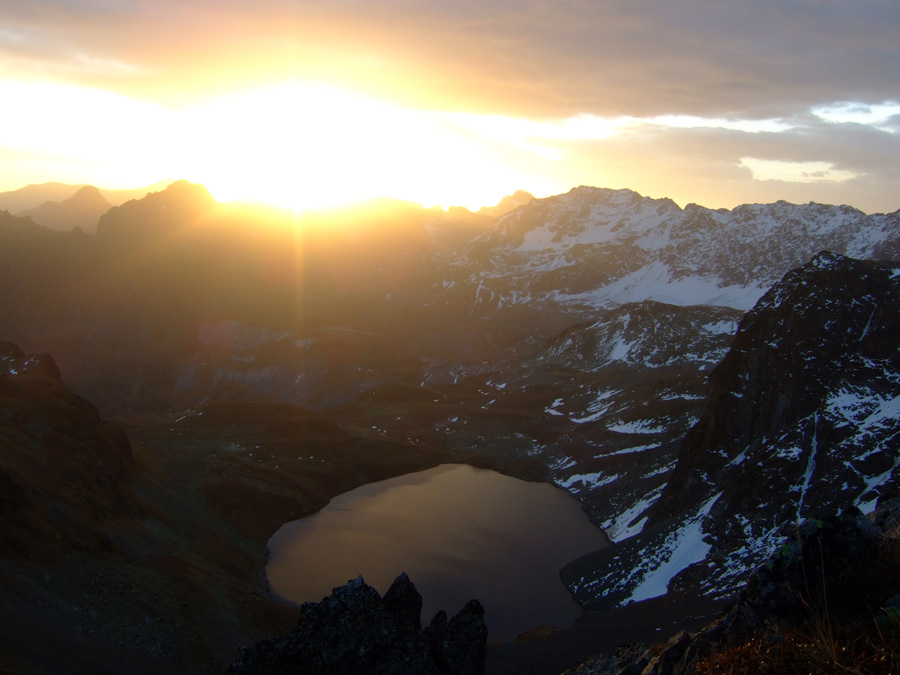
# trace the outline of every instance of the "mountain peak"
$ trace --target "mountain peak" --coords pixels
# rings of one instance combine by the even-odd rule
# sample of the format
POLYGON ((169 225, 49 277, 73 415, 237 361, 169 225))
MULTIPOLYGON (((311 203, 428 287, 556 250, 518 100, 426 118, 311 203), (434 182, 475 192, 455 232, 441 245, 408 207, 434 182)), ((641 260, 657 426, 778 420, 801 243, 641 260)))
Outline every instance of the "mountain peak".
POLYGON ((192 199, 212 205, 216 203, 214 199, 205 186, 199 183, 193 183, 184 179, 180 179, 171 183, 161 192, 148 194, 147 197, 157 194, 162 194, 181 199, 192 199))
POLYGON ((143 198, 129 201, 106 212, 97 225, 97 234, 104 237, 121 235, 125 233, 146 235, 157 229, 167 229, 193 223, 217 207, 218 203, 204 186, 184 180, 179 180, 170 184, 163 191, 149 193, 143 198))
POLYGON ((25 211, 22 215, 31 217, 34 222, 46 228, 61 231, 69 231, 77 228, 85 232, 94 232, 99 218, 109 209, 111 205, 94 186, 87 185, 80 188, 72 195, 60 201, 47 201, 35 208, 25 211))
POLYGON ((92 185, 85 185, 77 190, 74 195, 64 201, 102 200, 106 202, 98 188, 92 185))
POLYGON ((498 218, 515 209, 528 203, 535 198, 532 194, 523 190, 517 190, 517 191, 502 198, 495 206, 487 207, 483 207, 477 212, 480 214, 498 218))

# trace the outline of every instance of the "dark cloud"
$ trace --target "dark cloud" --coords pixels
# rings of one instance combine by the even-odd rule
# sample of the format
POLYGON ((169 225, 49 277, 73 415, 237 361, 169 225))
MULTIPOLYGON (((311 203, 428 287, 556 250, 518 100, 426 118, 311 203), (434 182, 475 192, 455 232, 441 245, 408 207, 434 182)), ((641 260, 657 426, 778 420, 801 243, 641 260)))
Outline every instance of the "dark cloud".
POLYGON ((334 70, 327 61, 354 53, 361 80, 367 67, 382 79, 394 70, 409 99, 418 95, 446 103, 467 96, 485 111, 551 116, 590 112, 603 115, 676 113, 754 117, 790 114, 817 104, 841 100, 879 101, 900 99, 900 41, 896 40, 900 4, 891 0, 826 1, 760 0, 753 2, 690 0, 663 3, 656 0, 508 0, 493 2, 412 2, 408 0, 331 1, 235 0, 211 3, 34 0, 0 8, 0 25, 42 37, 47 62, 68 58, 75 50, 157 71, 160 77, 176 78, 195 67, 208 69, 211 82, 223 78, 212 70, 234 68, 254 52, 285 60, 284 69, 310 74, 334 70))
POLYGON ((719 128, 644 127, 606 140, 563 144, 573 182, 637 188, 648 194, 724 207, 747 201, 844 201, 870 211, 896 210, 900 188, 900 114, 875 125, 828 122, 812 114, 813 108, 847 102, 865 105, 900 101, 900 3, 895 0, 678 0, 455 0, 156 0, 33 0, 0 3, 0 77, 48 78, 89 85, 164 102, 291 77, 334 82, 415 107, 557 120, 584 113, 605 117, 682 115, 739 120, 781 119, 794 126, 783 131, 752 133, 719 128), (859 177, 839 183, 759 181, 741 161, 744 157, 785 162, 821 162, 859 177))

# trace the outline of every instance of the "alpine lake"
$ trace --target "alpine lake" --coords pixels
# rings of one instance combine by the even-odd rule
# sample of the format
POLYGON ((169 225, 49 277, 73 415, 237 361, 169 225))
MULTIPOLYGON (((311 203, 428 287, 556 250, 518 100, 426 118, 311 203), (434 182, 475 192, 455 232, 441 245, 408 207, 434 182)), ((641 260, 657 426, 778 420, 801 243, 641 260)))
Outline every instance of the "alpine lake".
POLYGON ((406 572, 423 597, 422 622, 426 625, 441 608, 451 617, 474 597, 484 605, 490 641, 505 642, 537 628, 568 628, 582 613, 560 580, 558 571, 574 558, 607 545, 606 535, 592 524, 577 500, 561 489, 545 483, 527 482, 491 471, 460 464, 446 464, 424 471, 368 484, 337 497, 318 513, 283 525, 268 541, 270 555, 266 570, 271 592, 288 603, 318 602, 338 587, 359 576, 383 595, 400 572, 406 572))

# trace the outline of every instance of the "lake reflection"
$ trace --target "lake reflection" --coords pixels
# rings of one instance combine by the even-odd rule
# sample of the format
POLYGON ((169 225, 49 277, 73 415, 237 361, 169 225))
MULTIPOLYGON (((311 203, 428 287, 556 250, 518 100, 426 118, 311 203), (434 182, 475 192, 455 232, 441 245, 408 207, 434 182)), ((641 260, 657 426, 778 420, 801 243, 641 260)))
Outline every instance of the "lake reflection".
POLYGON ((484 606, 491 640, 510 640, 525 631, 542 626, 567 627, 581 614, 558 577, 561 567, 578 556, 606 545, 605 535, 592 525, 576 500, 563 491, 544 483, 531 483, 465 465, 443 465, 433 469, 364 486, 335 498, 319 513, 285 525, 269 540, 270 558, 266 573, 274 593, 294 603, 322 600, 334 588, 361 574, 367 583, 383 594, 400 572, 406 571, 423 597, 423 623, 428 623, 440 608, 452 616, 472 598, 478 598, 484 606))

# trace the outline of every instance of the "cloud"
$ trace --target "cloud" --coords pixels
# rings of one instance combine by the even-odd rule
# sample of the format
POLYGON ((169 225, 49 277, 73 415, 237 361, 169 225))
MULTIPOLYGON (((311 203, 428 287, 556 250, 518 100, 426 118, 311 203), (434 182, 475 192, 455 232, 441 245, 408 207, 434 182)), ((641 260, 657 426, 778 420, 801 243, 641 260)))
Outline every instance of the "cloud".
POLYGON ((582 112, 603 116, 672 114, 740 118, 776 117, 843 100, 873 103, 900 98, 900 48, 894 30, 900 23, 900 4, 887 0, 830 1, 762 0, 752 3, 691 0, 675 3, 652 0, 507 0, 498 2, 377 0, 367 2, 311 0, 300 3, 275 0, 216 2, 82 2, 35 0, 0 8, 0 22, 13 36, 40 33, 47 63, 81 52, 100 62, 124 63, 171 80, 205 72, 211 84, 219 83, 230 69, 237 77, 264 77, 267 68, 311 76, 374 78, 412 100, 443 106, 468 98, 478 111, 534 117, 568 117, 582 112))
POLYGON ((636 121, 607 138, 556 145, 561 157, 558 166, 544 165, 545 175, 555 175, 561 192, 565 185, 586 184, 635 189, 653 197, 670 197, 682 205, 692 201, 711 207, 730 207, 749 202, 769 202, 781 199, 797 202, 849 203, 867 212, 894 212, 900 205, 900 135, 867 125, 829 123, 809 114, 791 119, 789 127, 773 130, 751 131, 714 124, 673 127, 636 121))
POLYGON ((740 160, 741 165, 747 167, 752 173, 754 180, 764 181, 769 180, 784 181, 794 183, 841 183, 859 177, 859 174, 844 170, 836 169, 832 163, 818 161, 808 162, 786 162, 778 160, 762 160, 751 157, 745 157, 740 160))
POLYGON ((156 0, 33 0, 0 4, 0 79, 50 80, 100 89, 171 108, 196 104, 212 94, 291 80, 327 82, 421 111, 435 111, 499 146, 511 147, 534 184, 517 186, 539 193, 583 183, 639 189, 653 195, 725 207, 753 199, 840 200, 871 210, 896 210, 900 179, 900 4, 893 0, 760 0, 756 2, 625 0, 302 0, 156 0), (763 181, 762 165, 802 170, 763 181))

